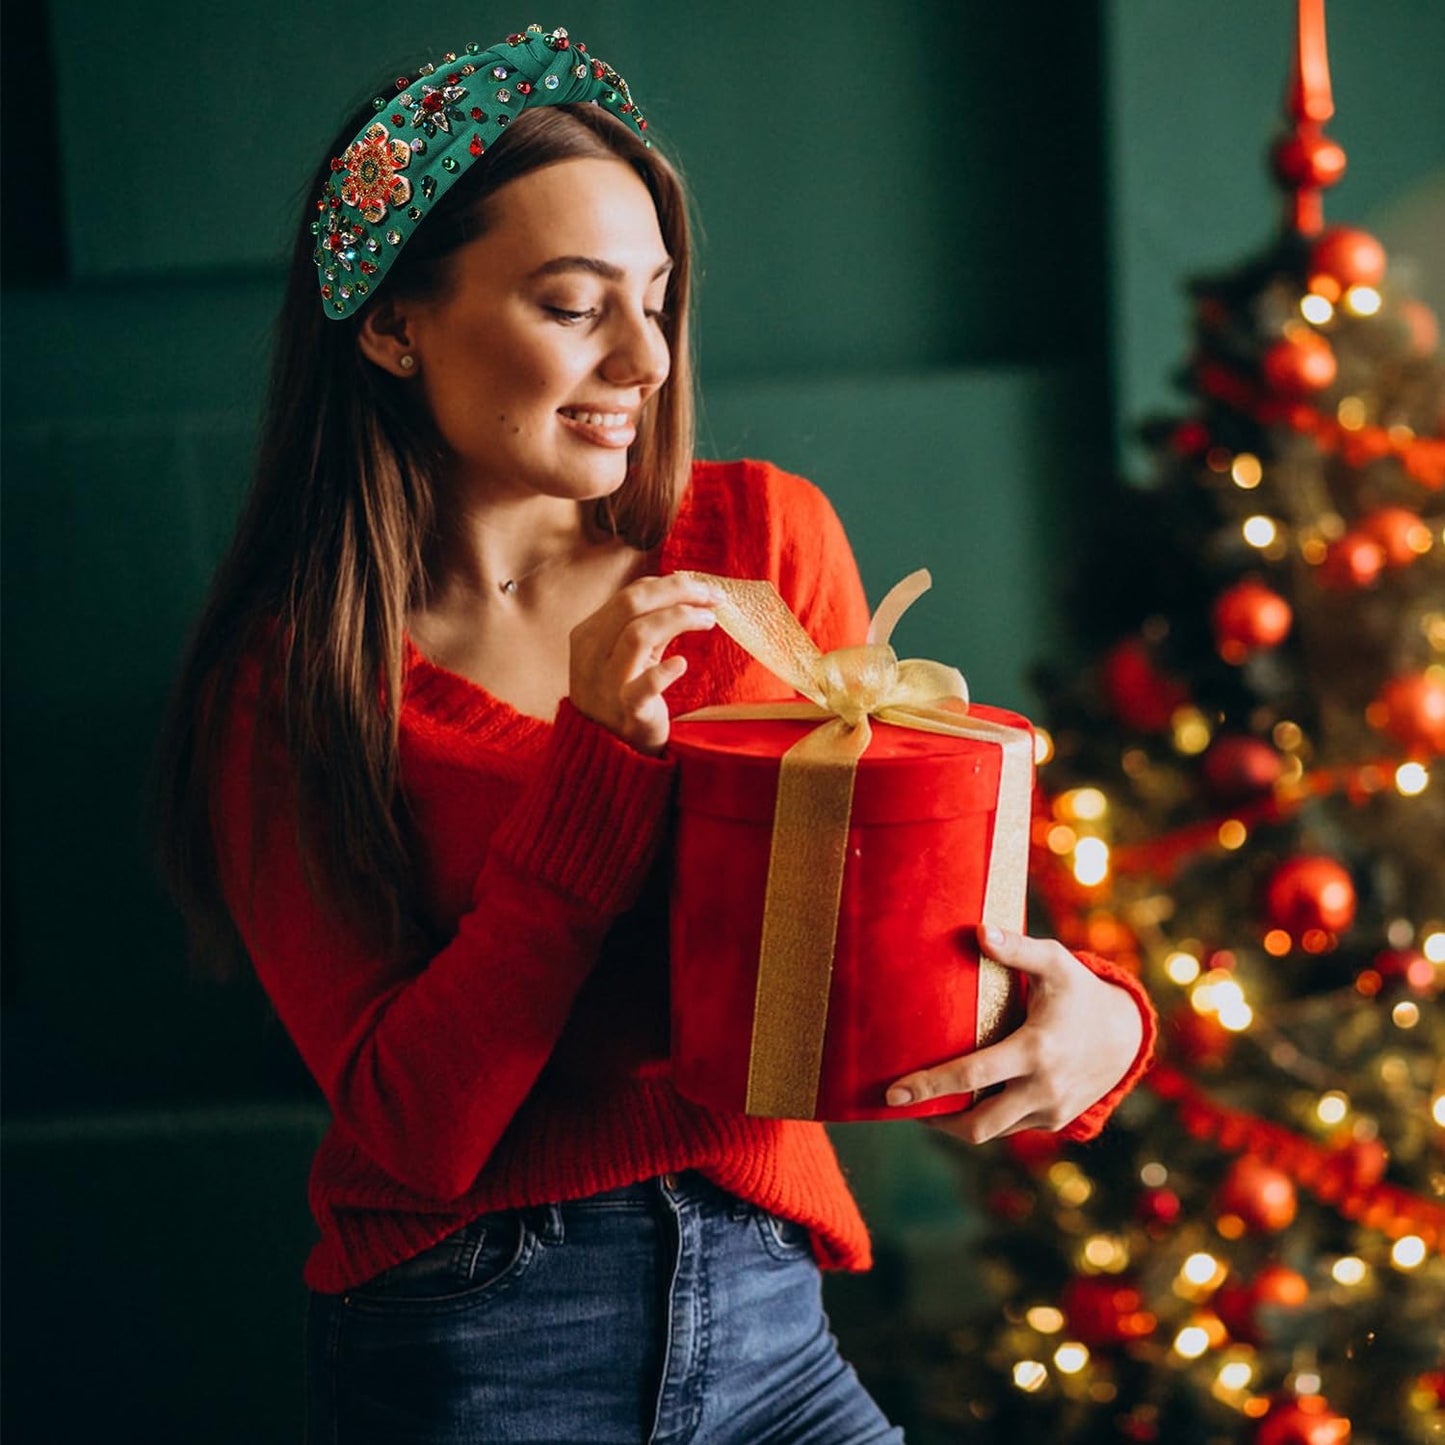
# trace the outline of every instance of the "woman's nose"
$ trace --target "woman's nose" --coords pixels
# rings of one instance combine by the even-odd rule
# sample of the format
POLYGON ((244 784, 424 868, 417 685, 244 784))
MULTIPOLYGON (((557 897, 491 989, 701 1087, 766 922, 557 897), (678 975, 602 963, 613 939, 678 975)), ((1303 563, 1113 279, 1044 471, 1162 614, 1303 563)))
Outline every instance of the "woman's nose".
POLYGON ((666 337, 659 323, 643 311, 620 319, 618 333, 604 362, 603 373, 609 383, 655 389, 665 381, 670 371, 670 351, 666 337))

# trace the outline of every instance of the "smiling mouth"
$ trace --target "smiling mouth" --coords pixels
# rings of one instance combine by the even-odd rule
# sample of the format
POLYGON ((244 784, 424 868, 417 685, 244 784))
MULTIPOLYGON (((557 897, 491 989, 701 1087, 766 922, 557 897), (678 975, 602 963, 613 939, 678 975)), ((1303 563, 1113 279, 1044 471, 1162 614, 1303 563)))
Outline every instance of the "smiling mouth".
POLYGON ((557 413, 567 430, 580 439, 595 446, 612 449, 625 449, 635 441, 637 432, 632 413, 625 411, 599 411, 577 408, 560 408, 557 413))
POLYGON ((629 426, 631 422, 631 415, 627 412, 612 412, 588 411, 575 408, 561 408, 560 413, 567 419, 579 422, 583 425, 613 430, 629 426))

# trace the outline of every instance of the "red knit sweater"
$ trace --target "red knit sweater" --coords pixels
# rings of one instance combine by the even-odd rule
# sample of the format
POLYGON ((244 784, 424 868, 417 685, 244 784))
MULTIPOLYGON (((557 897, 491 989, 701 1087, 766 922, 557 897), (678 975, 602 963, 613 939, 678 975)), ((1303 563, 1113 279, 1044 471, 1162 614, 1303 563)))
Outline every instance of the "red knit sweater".
MULTIPOLYGON (((334 1113, 311 1172, 310 1203, 321 1234, 304 1271, 309 1287, 337 1293, 424 1249, 481 1212, 579 1197, 665 1172, 696 1168, 722 1187, 809 1228, 823 1265, 861 1270, 870 1263, 868 1236, 821 1124, 719 1114, 682 1099, 669 1082, 664 869, 653 867, 668 815, 674 764, 638 753, 564 702, 553 724, 523 715, 469 681, 435 666, 409 644, 400 725, 401 776, 420 839, 422 893, 435 936, 448 940, 431 958, 369 952, 315 900, 298 857, 283 742, 256 733, 262 665, 250 658, 235 688, 213 818, 225 894, 264 987, 334 1113)), ((869 618, 855 563, 835 513, 815 487, 759 462, 696 463, 690 489, 662 550, 659 572, 687 569, 771 579, 824 650, 861 641, 869 618)), ((776 699, 788 690, 717 632, 682 637, 690 668, 667 696, 675 713, 716 702, 776 699)), ((1153 1019, 1136 981, 1121 975, 1146 1015, 1145 1044, 1125 1080, 1066 1131, 1089 1138, 1148 1062, 1153 1019)), ((1116 970, 1092 957, 1088 965, 1112 978, 1116 970)))

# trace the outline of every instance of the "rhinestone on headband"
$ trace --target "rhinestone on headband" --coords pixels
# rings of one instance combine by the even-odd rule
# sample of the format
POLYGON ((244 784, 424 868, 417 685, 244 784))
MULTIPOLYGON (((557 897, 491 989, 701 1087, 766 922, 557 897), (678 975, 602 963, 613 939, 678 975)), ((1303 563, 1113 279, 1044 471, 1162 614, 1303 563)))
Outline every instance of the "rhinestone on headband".
POLYGON ((547 32, 533 24, 489 50, 469 43, 462 58, 452 52, 419 67, 414 77, 397 77, 395 95, 373 100, 374 115, 340 157, 331 160, 331 175, 317 204, 315 261, 325 315, 336 320, 354 315, 381 280, 398 253, 435 204, 516 116, 530 106, 591 102, 602 106, 633 127, 647 146, 647 124, 624 78, 561 28, 547 32))

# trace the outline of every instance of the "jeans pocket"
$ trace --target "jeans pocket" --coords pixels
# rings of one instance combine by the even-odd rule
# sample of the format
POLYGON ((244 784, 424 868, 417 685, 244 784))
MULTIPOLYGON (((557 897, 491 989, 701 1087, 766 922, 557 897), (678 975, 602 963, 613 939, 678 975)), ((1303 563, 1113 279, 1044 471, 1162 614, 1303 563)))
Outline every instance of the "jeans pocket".
POLYGON ((759 1207, 754 1210, 755 1222, 765 1251, 773 1258, 784 1261, 791 1261, 812 1256, 811 1238, 808 1230, 801 1224, 771 1213, 759 1207))
POLYGON ((345 1294, 346 1308, 363 1313, 412 1314, 470 1308, 501 1293, 521 1276, 540 1247, 536 1236, 519 1210, 481 1217, 420 1254, 389 1269, 345 1294))

